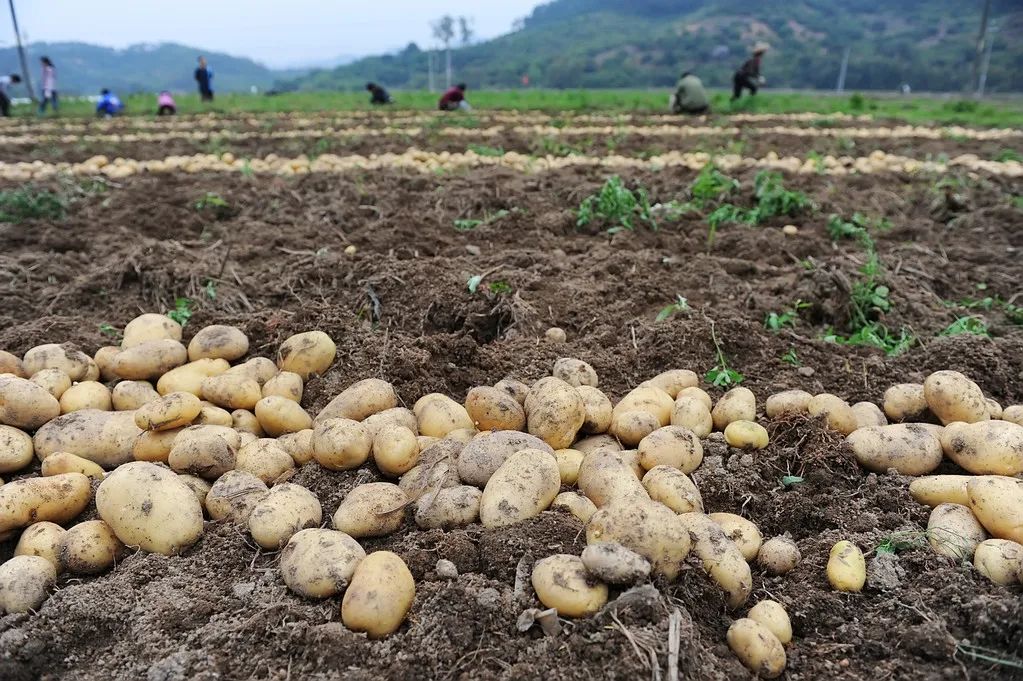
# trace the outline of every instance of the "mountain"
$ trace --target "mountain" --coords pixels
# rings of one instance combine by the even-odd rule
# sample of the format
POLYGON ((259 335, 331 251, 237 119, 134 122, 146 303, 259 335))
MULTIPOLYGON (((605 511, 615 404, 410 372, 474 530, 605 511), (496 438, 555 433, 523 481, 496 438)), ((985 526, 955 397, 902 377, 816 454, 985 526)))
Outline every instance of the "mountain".
MULTIPOLYGON (((141 44, 119 49, 75 42, 32 43, 26 48, 33 85, 38 88, 40 75, 39 58, 46 55, 55 63, 58 76, 58 92, 65 95, 96 94, 106 86, 121 95, 138 91, 153 92, 165 89, 176 91, 193 91, 196 86, 193 74, 200 54, 205 56, 214 72, 214 91, 248 91, 252 85, 265 89, 277 79, 297 72, 276 72, 252 60, 173 43, 141 44)), ((6 73, 20 71, 16 48, 0 48, 0 65, 6 73)))
MULTIPOLYGON (((456 77, 474 88, 519 87, 524 74, 537 87, 667 87, 674 83, 682 69, 694 69, 708 85, 727 86, 753 43, 764 40, 773 47, 764 60, 763 72, 772 87, 829 89, 835 86, 844 49, 851 51, 845 88, 852 90, 894 89, 907 82, 915 91, 958 91, 969 81, 983 0, 687 0, 556 0, 538 7, 510 33, 486 42, 457 48, 451 53, 456 77)), ((278 83, 282 89, 358 88, 371 79, 400 90, 426 87, 428 53, 412 43, 398 53, 368 58, 278 83)), ((1023 4, 1017 0, 995 0, 992 4, 992 23, 996 28, 987 86, 989 92, 1023 92, 1023 41, 1011 37, 1023 35, 1023 4)))

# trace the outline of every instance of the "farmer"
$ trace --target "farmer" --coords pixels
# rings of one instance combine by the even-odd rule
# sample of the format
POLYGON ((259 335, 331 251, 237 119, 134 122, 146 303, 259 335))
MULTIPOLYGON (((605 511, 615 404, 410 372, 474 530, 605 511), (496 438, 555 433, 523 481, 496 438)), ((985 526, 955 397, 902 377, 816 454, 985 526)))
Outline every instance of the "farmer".
POLYGON ((767 80, 760 75, 761 59, 770 47, 762 42, 755 45, 752 57, 743 64, 733 77, 733 94, 732 101, 739 99, 744 89, 749 89, 751 96, 756 95, 759 86, 763 85, 767 80))
POLYGON ((194 77, 197 82, 200 95, 202 101, 213 101, 214 95, 211 85, 213 77, 213 72, 208 66, 204 56, 198 57, 198 67, 195 71, 194 77))
POLYGON ((176 104, 170 92, 165 90, 165 91, 160 92, 157 98, 158 112, 157 112, 159 116, 170 115, 176 114, 176 104))
POLYGON ((391 97, 390 96, 386 89, 375 83, 371 82, 366 84, 366 90, 371 93, 370 103, 373 105, 384 105, 392 103, 391 97))
POLYGON ((672 95, 670 104, 672 112, 678 114, 703 114, 709 112, 709 103, 701 80, 689 71, 683 73, 678 82, 676 92, 672 95))
POLYGON ((97 116, 104 117, 112 117, 118 115, 123 109, 123 105, 120 99, 108 89, 101 90, 101 97, 97 104, 96 111, 97 116))
POLYGON ((42 95, 38 111, 39 115, 45 114, 48 104, 51 105, 54 112, 58 112, 58 97, 56 87, 56 71, 53 62, 45 56, 40 59, 42 66, 42 74, 41 83, 42 95))
POLYGON ((465 92, 467 87, 463 82, 450 88, 444 92, 438 103, 438 109, 444 111, 467 110, 471 110, 471 107, 465 99, 465 92))
POLYGON ((17 74, 11 74, 8 76, 0 76, 0 115, 6 117, 10 117, 10 108, 11 102, 9 92, 10 85, 21 83, 21 77, 17 74))

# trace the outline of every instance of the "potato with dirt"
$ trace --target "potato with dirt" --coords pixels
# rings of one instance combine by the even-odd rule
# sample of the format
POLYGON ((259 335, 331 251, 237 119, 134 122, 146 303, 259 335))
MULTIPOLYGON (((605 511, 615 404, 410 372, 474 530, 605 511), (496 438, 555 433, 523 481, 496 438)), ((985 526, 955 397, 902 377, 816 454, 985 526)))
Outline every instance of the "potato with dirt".
MULTIPOLYGON (((280 373, 277 364, 268 358, 256 356, 240 364, 231 367, 224 373, 235 376, 242 376, 253 379, 259 384, 260 388, 280 373)), ((218 362, 221 360, 213 360, 218 362)))
POLYGON ((114 387, 111 393, 112 408, 116 411, 134 411, 147 404, 158 400, 161 396, 149 381, 120 381, 114 387))
POLYGON ((788 613, 781 604, 773 600, 765 599, 753 606, 748 613, 747 617, 759 623, 773 633, 784 646, 792 641, 792 627, 788 613))
POLYGON ((63 370, 54 368, 40 370, 30 378, 32 382, 42 387, 59 401, 64 392, 72 387, 72 380, 63 370))
POLYGON ((650 562, 637 553, 628 549, 618 543, 608 542, 592 544, 586 547, 581 554, 581 559, 587 571, 599 581, 618 586, 630 586, 646 580, 649 576, 652 568, 650 562))
POLYGON ((839 591, 859 593, 865 584, 866 576, 866 565, 862 551, 854 544, 846 539, 836 543, 831 549, 826 567, 826 575, 829 582, 834 589, 839 591))
POLYGON ((163 396, 156 400, 148 403, 136 410, 134 418, 136 426, 144 431, 164 431, 171 430, 189 425, 198 415, 202 408, 202 401, 193 394, 186 392, 174 392, 163 396))
POLYGON ((758 676, 769 679, 776 678, 783 673, 787 662, 784 647, 771 630, 756 620, 749 618, 742 618, 732 623, 727 632, 727 640, 729 645, 743 664, 758 676))
POLYGON ((644 557, 652 564, 654 571, 672 581, 677 578, 690 551, 691 539, 689 532, 678 520, 679 516, 662 504, 650 501, 631 501, 625 500, 597 509, 586 525, 586 539, 587 545, 609 542, 617 543, 644 557))
POLYGON ((93 381, 84 381, 75 384, 62 393, 59 402, 62 414, 87 409, 93 409, 103 411, 110 411, 112 407, 111 391, 101 383, 93 381))
POLYGON ((73 574, 92 575, 103 573, 110 569, 125 551, 125 547, 107 523, 102 520, 90 520, 71 527, 62 535, 59 547, 59 557, 62 570, 73 574))
POLYGON ((34 460, 34 450, 32 438, 21 429, 5 425, 0 425, 0 474, 11 473, 22 469, 29 465, 34 460))
POLYGON ((135 425, 134 412, 114 412, 86 409, 63 415, 47 423, 37 431, 33 439, 36 456, 42 460, 54 452, 67 452, 95 462, 108 469, 133 460, 133 451, 136 440, 143 431, 135 425))
POLYGON ((918 420, 925 416, 928 410, 928 404, 925 396, 923 384, 913 383, 901 383, 889 387, 884 394, 882 408, 887 417, 893 421, 898 422, 918 420))
POLYGON ((608 449, 599 449, 585 456, 579 470, 577 481, 579 490, 599 508, 614 502, 632 500, 649 501, 649 495, 640 477, 628 461, 624 452, 608 449))
POLYGON ((483 487, 503 463, 515 452, 525 449, 541 450, 554 456, 554 449, 538 437, 525 433, 513 431, 480 432, 456 455, 458 477, 467 484, 483 487))
POLYGON ((289 589, 303 597, 317 599, 327 598, 343 592, 347 587, 359 563, 366 557, 366 553, 356 540, 344 533, 334 530, 318 528, 308 528, 295 533, 281 551, 280 562, 282 576, 289 589))
POLYGON ((699 438, 706 438, 713 431, 713 420, 710 408, 700 399, 691 395, 687 395, 684 390, 674 402, 670 422, 672 426, 683 427, 691 431, 699 438))
POLYGON ((403 522, 406 507, 410 504, 411 500, 400 487, 392 483, 376 482, 359 485, 351 490, 340 504, 332 518, 334 528, 355 538, 386 536, 398 530, 403 522))
POLYGON ((295 468, 294 460, 273 438, 260 438, 239 447, 236 457, 235 469, 254 474, 268 484, 272 484, 283 476, 292 472, 295 468))
POLYGON ((278 437, 284 434, 298 432, 312 427, 312 418, 301 406, 298 402, 277 396, 268 396, 258 401, 255 406, 255 416, 263 432, 272 437, 278 437))
POLYGON ((662 426, 657 416, 649 411, 639 410, 617 411, 613 413, 608 432, 615 437, 624 445, 628 447, 636 447, 645 438, 657 430, 662 426))
POLYGON ((702 462, 703 456, 703 449, 699 439, 690 429, 681 426, 669 425, 656 430, 642 439, 638 444, 639 460, 645 470, 649 470, 657 466, 665 465, 678 469, 687 474, 697 469, 702 462))
POLYGON ((785 574, 795 568, 801 561, 802 557, 796 542, 790 537, 786 535, 779 535, 764 542, 759 549, 756 562, 770 574, 776 576, 785 574))
POLYGON ((596 388, 588 386, 578 386, 577 390, 583 402, 584 420, 579 432, 592 435, 604 433, 609 429, 612 419, 613 408, 610 400, 603 392, 596 388))
POLYGON ((60 405, 57 399, 43 387, 29 380, 17 377, 12 374, 0 374, 0 424, 6 425, 25 430, 36 430, 60 415, 60 405))
POLYGON ((0 565, 0 611, 8 614, 25 613, 38 610, 47 599, 56 582, 57 572, 53 565, 43 557, 30 555, 23 555, 14 557, 0 565))
POLYGON ((494 387, 513 397, 520 405, 524 403, 526 397, 529 391, 529 386, 521 381, 511 378, 505 378, 494 384, 494 387))
POLYGON ((102 480, 106 474, 103 468, 96 463, 75 455, 63 452, 57 452, 46 457, 41 464, 41 476, 51 476, 74 472, 83 474, 94 480, 102 480))
POLYGON ((756 525, 751 521, 736 514, 721 512, 708 514, 709 518, 720 526, 725 535, 739 547, 741 553, 748 562, 757 558, 763 543, 762 535, 756 525))
POLYGON ((297 374, 292 372, 282 371, 265 382, 262 386, 262 392, 263 398, 274 397, 278 397, 290 400, 296 403, 301 403, 304 392, 304 384, 301 377, 297 374))
POLYGON ((239 409, 252 410, 262 398, 262 388, 256 379, 242 373, 235 373, 225 372, 218 375, 207 377, 202 380, 200 386, 200 393, 204 399, 221 408, 233 410, 239 409))
POLYGON ((24 529, 14 550, 14 556, 24 555, 41 557, 50 562, 58 573, 61 569, 60 558, 60 547, 61 539, 66 532, 64 528, 55 523, 44 521, 34 523, 24 529))
POLYGON ((199 413, 192 422, 193 425, 216 425, 230 427, 235 423, 231 413, 206 401, 202 401, 202 405, 199 413))
POLYGON ((87 506, 93 495, 89 477, 78 473, 67 473, 48 477, 25 478, 0 485, 0 533, 24 527, 39 521, 47 521, 62 524, 78 516, 87 506))
POLYGON ((33 347, 24 354, 22 366, 28 377, 33 377, 38 373, 47 369, 57 369, 64 372, 73 382, 83 381, 88 373, 91 358, 70 344, 61 344, 49 343, 33 347))
POLYGON ((230 362, 241 358, 249 351, 249 339, 241 330, 235 327, 226 325, 210 325, 199 330, 190 341, 187 348, 189 361, 195 361, 201 359, 222 359, 230 362))
POLYGON ((322 375, 332 364, 336 355, 336 345, 329 336, 321 331, 308 331, 291 336, 282 343, 278 351, 277 362, 278 369, 298 374, 305 382, 312 375, 322 375))
POLYGON ((584 524, 588 522, 593 515, 597 510, 596 505, 586 497, 576 492, 560 492, 555 498, 551 505, 551 510, 564 510, 571 514, 584 524))
POLYGON ((280 549, 300 530, 318 526, 322 519, 322 509, 319 501, 313 493, 304 487, 291 483, 282 483, 274 486, 264 498, 255 505, 248 519, 248 526, 253 539, 260 547, 270 550, 280 549))
POLYGON ((538 449, 522 449, 509 456, 494 473, 487 482, 480 500, 480 519, 483 526, 489 529, 508 526, 536 516, 549 507, 560 490, 560 472, 556 461, 551 453, 538 449))
POLYGON ((487 386, 472 388, 467 394, 464 406, 467 413, 477 429, 481 431, 497 431, 504 430, 519 431, 525 428, 526 418, 522 406, 511 396, 499 389, 487 386))
POLYGON ((967 506, 949 503, 942 503, 932 509, 928 520, 927 533, 928 542, 936 552, 959 562, 968 560, 972 557, 977 546, 987 538, 987 534, 978 520, 967 506))
POLYGON ((974 552, 973 563, 976 569, 985 577, 997 584, 1004 586, 1016 584, 1023 580, 1023 545, 1013 541, 1002 539, 987 539, 979 544, 974 552))
POLYGON ((874 426, 858 429, 847 436, 846 440, 860 465, 869 470, 880 473, 893 469, 904 475, 918 476, 930 473, 940 465, 943 457, 941 442, 931 429, 922 424, 908 423, 902 423, 882 426, 874 426))
POLYGON ((975 423, 966 423, 956 422, 947 424, 940 436, 940 443, 945 455, 967 471, 979 475, 991 475, 1014 476, 1023 473, 1023 427, 1006 421, 983 421, 975 423))
POLYGON ((164 395, 176 392, 187 392, 207 400, 202 390, 203 382, 207 379, 225 374, 231 367, 227 361, 222 359, 199 359, 172 369, 160 376, 156 384, 156 389, 159 394, 164 395))
POLYGON ((253 474, 242 471, 230 470, 217 479, 213 484, 205 499, 205 508, 213 520, 226 520, 238 523, 246 523, 253 510, 269 493, 269 489, 265 483, 253 474))
POLYGON ((756 417, 756 398, 752 391, 742 386, 733 388, 724 394, 717 402, 711 411, 714 429, 722 431, 731 423, 735 421, 745 421, 754 422, 756 417))
POLYGON ((855 414, 848 402, 835 395, 827 393, 822 393, 813 397, 807 404, 807 412, 809 416, 816 418, 823 418, 827 427, 844 435, 848 435, 857 429, 858 425, 855 414))
POLYGON ((11 374, 17 377, 24 378, 28 378, 25 373, 24 366, 20 358, 13 354, 4 350, 0 350, 0 375, 5 374, 11 374))
POLYGON ((372 440, 367 430, 362 424, 347 418, 331 418, 315 422, 313 429, 313 457, 320 465, 329 470, 347 470, 359 467, 368 460, 372 447, 372 440))
POLYGON ((137 380, 148 380, 158 378, 169 371, 186 363, 187 359, 187 351, 179 341, 168 339, 147 341, 124 349, 111 359, 111 369, 120 379, 137 380))
POLYGON ((140 433, 133 444, 132 451, 134 459, 140 461, 147 461, 157 463, 168 463, 169 455, 177 436, 184 428, 167 431, 147 431, 140 433))
POLYGON ((554 455, 558 465, 561 481, 563 485, 576 485, 578 478, 579 469, 585 456, 582 452, 574 449, 562 449, 554 451, 554 455))
MULTIPOLYGON (((983 527, 995 538, 1006 539, 1023 545, 1023 480, 1002 476, 977 476, 967 482, 967 493, 970 510, 983 527)), ((0 494, 4 490, 0 486, 0 494)))
POLYGON ((410 470, 418 463, 420 450, 418 439, 414 432, 402 425, 396 424, 387 424, 380 427, 373 436, 372 445, 372 457, 379 471, 388 477, 399 477, 410 470))
POLYGON ((871 402, 858 402, 852 405, 852 409, 857 425, 857 429, 867 427, 884 426, 889 425, 888 420, 883 411, 875 404, 871 402))
POLYGON ((942 503, 951 503, 969 506, 969 501, 967 493, 967 483, 975 476, 965 475, 932 475, 917 478, 910 483, 909 490, 911 495, 917 502, 929 506, 934 507, 942 503))
POLYGON ((982 391, 977 384, 959 372, 944 370, 931 373, 924 382, 924 396, 930 411, 938 417, 944 425, 954 422, 972 423, 990 420, 989 409, 982 391))
POLYGON ((341 614, 344 625, 354 631, 367 633, 369 639, 380 639, 394 633, 401 625, 410 610, 415 597, 415 584, 411 572, 399 556, 388 551, 377 551, 366 556, 357 566, 342 601, 341 614))
POLYGON ((565 554, 556 554, 537 561, 534 566, 531 577, 532 586, 542 604, 546 607, 556 609, 559 616, 575 618, 589 616, 595 613, 608 602, 608 587, 588 572, 580 556, 565 554))
POLYGON ((176 472, 196 475, 211 480, 215 480, 228 471, 235 469, 237 465, 237 453, 240 446, 240 439, 238 433, 232 429, 222 426, 192 426, 181 430, 175 438, 167 458, 168 465, 176 472))
POLYGON ((675 369, 662 372, 645 383, 647 383, 666 392, 673 400, 676 399, 680 392, 688 388, 697 388, 700 382, 699 377, 696 373, 690 370, 680 369, 675 369))
POLYGON ((145 313, 133 319, 125 326, 122 336, 121 349, 127 349, 151 341, 166 339, 177 341, 182 340, 182 328, 179 323, 164 315, 153 313, 145 313))
POLYGON ((748 450, 758 450, 766 448, 769 443, 769 433, 764 427, 754 421, 736 420, 729 423, 724 429, 724 437, 727 444, 731 447, 748 450))
POLYGON ((449 530, 470 525, 478 521, 482 492, 477 487, 465 485, 431 490, 416 500, 414 518, 417 526, 423 529, 438 529, 449 530))
POLYGON ((1004 408, 1002 414, 1001 419, 1008 422, 1023 426, 1023 405, 1011 405, 1004 408))
POLYGON ((316 423, 329 419, 338 418, 361 421, 379 412, 398 407, 398 400, 393 386, 388 382, 374 378, 360 380, 348 387, 327 404, 315 418, 316 423))
POLYGON ((475 426, 473 421, 465 407, 447 396, 437 393, 433 393, 420 398, 413 407, 413 411, 418 421, 419 433, 423 435, 442 438, 456 431, 466 430, 475 431, 475 426))
POLYGON ((700 559, 704 569, 728 595, 728 606, 734 609, 746 602, 752 589, 752 576, 749 566, 738 545, 727 538, 722 528, 705 514, 697 512, 679 514, 678 519, 683 529, 689 532, 692 542, 692 551, 700 559))
POLYGON ((806 414, 813 395, 806 391, 797 389, 792 389, 773 394, 766 399, 765 406, 765 414, 771 419, 792 415, 806 414))
POLYGON ((598 386, 598 375, 591 365, 584 361, 574 358, 562 357, 555 361, 552 371, 553 376, 574 387, 587 386, 595 388, 598 386))
POLYGON ((643 486, 652 500, 663 504, 677 513, 703 512, 703 503, 699 490, 690 478, 680 470, 671 466, 660 465, 652 468, 645 474, 642 480, 643 486))
POLYGON ((277 438, 278 444, 290 455, 294 461, 296 466, 300 466, 304 465, 313 459, 313 437, 314 431, 311 429, 306 429, 295 433, 288 433, 277 438))

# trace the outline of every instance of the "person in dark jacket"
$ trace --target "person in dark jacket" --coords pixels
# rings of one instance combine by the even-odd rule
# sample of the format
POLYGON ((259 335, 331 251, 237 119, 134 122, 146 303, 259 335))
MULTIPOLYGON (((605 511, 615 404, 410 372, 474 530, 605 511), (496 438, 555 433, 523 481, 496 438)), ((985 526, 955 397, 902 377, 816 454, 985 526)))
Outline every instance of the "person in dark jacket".
POLYGON ((452 87, 444 92, 438 103, 439 110, 446 111, 453 111, 461 109, 466 110, 470 110, 471 108, 465 98, 465 92, 467 87, 463 82, 452 87))
POLYGON ((0 116, 6 117, 10 117, 10 108, 11 104, 10 93, 10 87, 21 82, 21 77, 17 74, 11 74, 7 76, 0 76, 0 116))
POLYGON ((366 90, 371 93, 370 103, 373 105, 384 105, 392 103, 392 101, 390 96, 386 89, 375 83, 371 82, 366 84, 366 90))
POLYGON ((733 77, 733 94, 732 101, 739 99, 744 89, 749 89, 751 96, 756 95, 759 87, 764 84, 765 80, 760 74, 761 59, 770 47, 765 43, 758 43, 754 48, 752 57, 743 64, 733 77))
POLYGON ((707 113, 709 109, 709 103, 706 92, 700 79, 689 71, 682 73, 676 91, 672 96, 670 102, 670 107, 673 113, 680 114, 690 114, 697 115, 707 113))
POLYGON ((195 71, 194 77, 197 82, 200 95, 202 101, 212 101, 214 97, 211 83, 213 76, 213 71, 209 68, 204 56, 198 57, 198 67, 195 71))

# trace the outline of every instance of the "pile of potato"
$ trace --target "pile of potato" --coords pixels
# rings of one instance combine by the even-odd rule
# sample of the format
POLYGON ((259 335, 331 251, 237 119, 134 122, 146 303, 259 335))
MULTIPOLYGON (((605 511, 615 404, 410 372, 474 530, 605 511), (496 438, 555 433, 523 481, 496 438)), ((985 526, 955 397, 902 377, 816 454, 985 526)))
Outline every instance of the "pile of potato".
MULTIPOLYGON (((462 402, 438 393, 423 396, 408 410, 388 382, 374 377, 353 383, 313 416, 302 405, 305 381, 328 370, 336 356, 335 342, 319 330, 297 334, 282 342, 275 360, 249 356, 249 339, 236 327, 214 325, 198 330, 185 345, 181 326, 164 315, 145 314, 126 324, 121 345, 100 348, 92 357, 67 344, 32 347, 22 358, 0 351, 0 473, 16 473, 40 461, 39 473, 0 485, 0 531, 6 539, 20 535, 14 558, 0 566, 0 609, 17 613, 40 607, 61 573, 96 574, 110 569, 128 548, 175 555, 200 541, 206 521, 238 523, 266 550, 279 551, 282 580, 296 595, 316 599, 341 597, 341 619, 350 629, 381 638, 399 629, 416 597, 413 577, 400 557, 385 550, 367 554, 358 540, 395 533, 410 519, 420 528, 448 530, 476 523, 495 531, 552 510, 573 515, 585 525, 587 547, 581 555, 553 554, 534 563, 531 582, 539 602, 568 618, 599 612, 616 592, 655 576, 673 581, 692 557, 721 588, 731 609, 744 608, 753 589, 752 561, 769 575, 783 575, 801 562, 800 550, 787 534, 765 540, 754 522, 730 512, 707 513, 691 474, 703 463, 703 440, 715 432, 732 448, 758 450, 769 444, 753 391, 737 386, 714 401, 691 370, 666 370, 613 402, 600 388, 594 367, 578 359, 562 358, 532 386, 510 378, 470 390, 462 402), (325 528, 321 503, 312 491, 288 481, 298 467, 309 465, 340 472, 371 465, 388 481, 358 485, 343 499, 325 528), (93 502, 99 519, 71 524, 93 502)), ((770 396, 762 406, 767 420, 805 413, 846 437, 849 449, 866 470, 917 476, 908 491, 934 509, 925 534, 938 553, 974 563, 979 572, 1001 585, 1023 578, 1023 405, 1001 408, 963 374, 939 370, 921 384, 897 384, 885 393, 882 407, 794 389, 770 396), (928 476, 946 456, 971 475, 928 476)), ((727 640, 744 664, 767 678, 781 674, 792 630, 783 606, 765 599, 730 627, 727 640)), ((864 555, 857 545, 843 540, 830 553, 826 577, 837 590, 858 592, 866 580, 864 555)))

